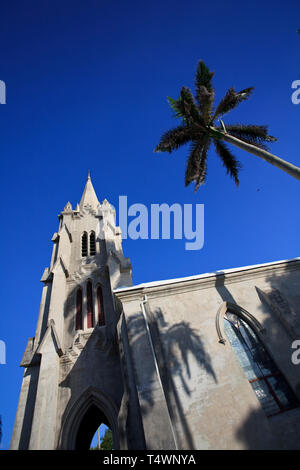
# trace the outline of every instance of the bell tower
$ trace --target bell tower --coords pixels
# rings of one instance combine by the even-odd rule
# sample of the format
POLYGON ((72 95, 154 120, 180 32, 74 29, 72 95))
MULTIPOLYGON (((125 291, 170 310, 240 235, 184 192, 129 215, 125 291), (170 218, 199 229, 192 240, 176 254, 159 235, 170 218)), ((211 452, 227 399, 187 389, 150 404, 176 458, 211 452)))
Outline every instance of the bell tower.
POLYGON ((43 289, 35 336, 29 340, 20 365, 25 368, 10 449, 80 449, 88 448, 94 433, 101 423, 107 424, 113 431, 114 449, 118 448, 118 415, 123 394, 123 385, 116 331, 118 316, 114 303, 113 289, 132 285, 130 260, 123 255, 120 228, 116 226, 114 209, 106 199, 100 205, 89 174, 81 200, 74 210, 69 201, 59 216, 59 228, 52 238, 53 248, 50 265, 44 271, 42 277, 43 289))

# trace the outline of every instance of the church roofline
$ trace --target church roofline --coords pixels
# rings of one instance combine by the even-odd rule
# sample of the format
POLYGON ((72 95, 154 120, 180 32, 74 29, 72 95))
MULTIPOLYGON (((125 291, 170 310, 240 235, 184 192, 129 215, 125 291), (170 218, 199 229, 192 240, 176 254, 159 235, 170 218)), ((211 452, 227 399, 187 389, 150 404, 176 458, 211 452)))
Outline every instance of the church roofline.
POLYGON ((151 288, 168 286, 172 284, 186 283, 199 280, 199 281, 212 279, 213 280, 225 275, 229 279, 236 274, 239 277, 245 274, 254 275, 258 272, 263 271, 281 269, 288 270, 293 269, 294 266, 300 268, 300 257, 296 257, 291 259, 246 266, 215 271, 208 273, 180 278, 175 278, 173 279, 156 281, 144 283, 129 287, 120 287, 112 291, 117 295, 122 293, 127 294, 133 293, 144 289, 151 288))

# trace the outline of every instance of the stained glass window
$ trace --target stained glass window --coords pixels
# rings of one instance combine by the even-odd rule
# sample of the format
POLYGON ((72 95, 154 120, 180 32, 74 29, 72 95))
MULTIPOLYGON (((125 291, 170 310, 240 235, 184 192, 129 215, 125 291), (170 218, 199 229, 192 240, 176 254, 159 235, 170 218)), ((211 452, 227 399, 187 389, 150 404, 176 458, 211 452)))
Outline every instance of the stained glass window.
POLYGON ((263 344, 250 326, 239 316, 228 311, 224 317, 224 327, 226 335, 243 369, 245 374, 264 410, 267 416, 271 416, 300 405, 294 393, 270 356, 263 344))

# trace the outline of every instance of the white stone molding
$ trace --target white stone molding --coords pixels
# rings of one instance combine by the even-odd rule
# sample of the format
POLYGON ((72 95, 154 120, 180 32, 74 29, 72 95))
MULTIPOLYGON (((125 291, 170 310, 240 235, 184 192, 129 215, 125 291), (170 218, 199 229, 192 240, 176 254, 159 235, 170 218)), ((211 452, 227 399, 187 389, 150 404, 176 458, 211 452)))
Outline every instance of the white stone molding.
POLYGON ((239 305, 228 302, 223 302, 219 308, 216 317, 216 326, 217 334, 219 339, 219 343, 224 344, 227 342, 222 333, 223 329, 223 325, 222 325, 224 316, 228 310, 229 311, 239 316, 247 323, 248 323, 255 332, 264 333, 267 331, 265 329, 255 317, 239 305))

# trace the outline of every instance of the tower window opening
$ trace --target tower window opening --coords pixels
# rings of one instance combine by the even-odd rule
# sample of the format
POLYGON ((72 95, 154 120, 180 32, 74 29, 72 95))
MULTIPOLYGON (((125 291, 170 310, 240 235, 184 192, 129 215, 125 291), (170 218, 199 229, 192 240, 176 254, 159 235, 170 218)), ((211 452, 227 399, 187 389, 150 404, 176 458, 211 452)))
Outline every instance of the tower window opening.
POLYGON ((96 254, 96 247, 95 232, 91 232, 90 235, 90 255, 93 256, 96 254))
POLYGON ((75 326, 76 330, 83 329, 82 320, 82 292, 81 288, 79 288, 76 295, 76 317, 75 326))
POLYGON ((101 286, 98 286, 97 291, 97 298, 98 316, 98 322, 99 326, 104 326, 105 324, 104 303, 103 305, 103 295, 101 286))
POLYGON ((92 285, 91 281, 88 281, 87 284, 87 328, 92 328, 94 325, 93 302, 92 285))
POLYGON ((82 236, 82 247, 81 245, 82 253, 82 257, 86 257, 88 253, 88 239, 87 234, 85 231, 82 236))
POLYGON ((226 335, 243 369, 245 374, 255 393, 263 409, 268 417, 299 406, 298 401, 293 391, 271 357, 261 341, 251 327, 241 317, 228 311, 224 317, 224 327, 226 335))

